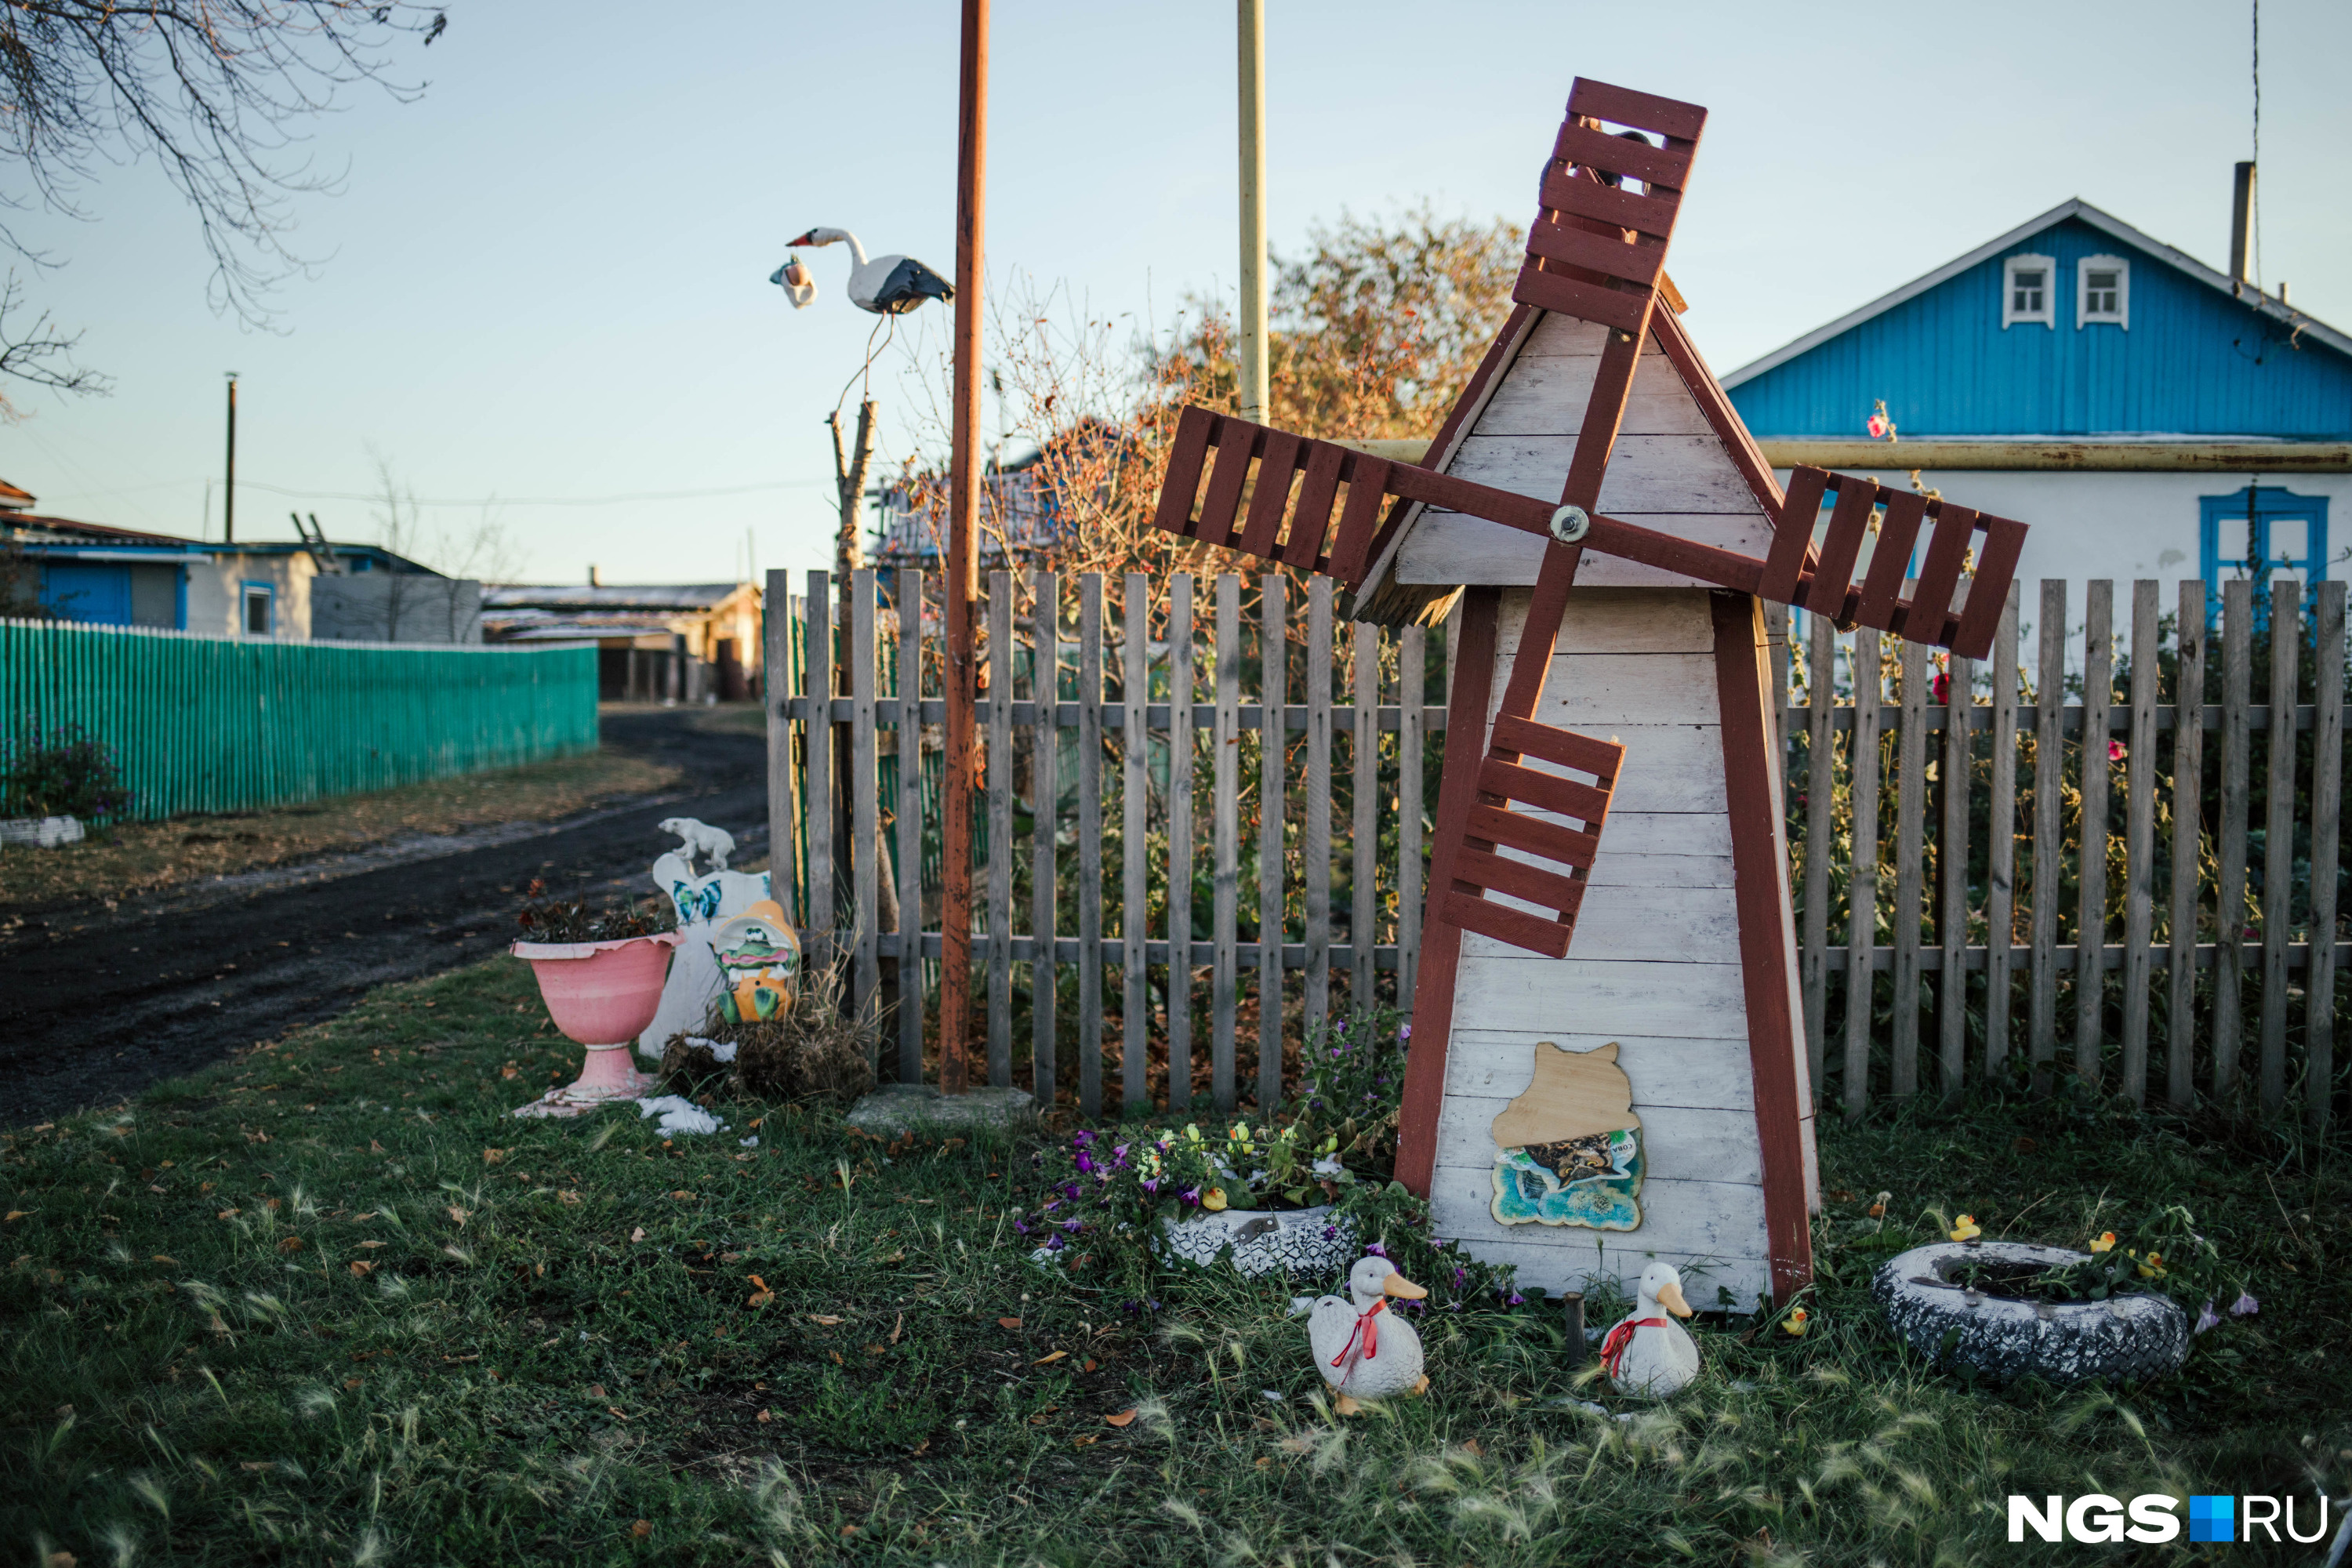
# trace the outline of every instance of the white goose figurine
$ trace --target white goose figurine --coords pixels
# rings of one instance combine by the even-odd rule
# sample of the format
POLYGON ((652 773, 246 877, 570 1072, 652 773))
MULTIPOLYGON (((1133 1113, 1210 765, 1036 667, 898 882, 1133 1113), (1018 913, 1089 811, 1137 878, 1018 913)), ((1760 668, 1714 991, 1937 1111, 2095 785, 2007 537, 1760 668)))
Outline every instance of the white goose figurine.
POLYGON ((1606 1371, 1620 1394, 1659 1399, 1669 1397, 1695 1381, 1702 1366, 1696 1342, 1682 1326, 1661 1314, 1661 1309, 1685 1319, 1693 1315, 1682 1294, 1679 1273, 1672 1265, 1653 1261, 1640 1276, 1636 1311, 1612 1328, 1603 1342, 1601 1358, 1606 1371))
POLYGON ((1350 1300, 1328 1295, 1314 1301, 1307 1324, 1318 1371, 1339 1396, 1336 1407, 1341 1415, 1355 1415, 1359 1399, 1383 1399, 1426 1391, 1429 1380, 1423 1370, 1423 1348, 1413 1327, 1386 1310, 1391 1300, 1421 1300, 1427 1289, 1410 1281, 1386 1258, 1371 1255, 1356 1262, 1348 1277, 1350 1300))
MULTIPOLYGON (((854 262, 847 290, 852 302, 861 309, 876 314, 903 313, 914 310, 928 299, 952 300, 954 290, 947 279, 921 262, 902 255, 886 255, 869 259, 856 236, 845 229, 818 226, 790 242, 793 247, 819 247, 845 242, 850 247, 854 262)), ((795 257, 772 276, 771 281, 786 289, 796 308, 805 306, 815 293, 814 286, 795 257)))

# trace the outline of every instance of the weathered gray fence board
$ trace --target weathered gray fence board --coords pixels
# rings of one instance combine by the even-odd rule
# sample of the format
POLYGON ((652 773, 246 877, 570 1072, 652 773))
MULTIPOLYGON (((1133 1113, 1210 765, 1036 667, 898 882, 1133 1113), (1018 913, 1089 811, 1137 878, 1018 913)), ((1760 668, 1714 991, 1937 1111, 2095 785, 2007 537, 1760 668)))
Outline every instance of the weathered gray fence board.
MULTIPOLYGON (((1356 955, 1349 975, 1349 1005, 1363 1006, 1374 996, 1371 962, 1377 904, 1378 858, 1377 790, 1380 740, 1378 731, 1357 728, 1350 735, 1351 787, 1349 938, 1356 955)), ((1359 712, 1378 709, 1381 685, 1380 637, 1378 628, 1357 622, 1352 625, 1349 668, 1352 708, 1359 712)))
POLYGON ((1128 1108, 1148 1108, 1150 1100, 1146 1055, 1150 1020, 1145 947, 1148 931, 1149 740, 1144 715, 1149 698, 1149 578, 1139 573, 1125 576, 1121 660, 1122 702, 1122 885, 1120 934, 1124 940, 1122 1003, 1121 1104, 1128 1108))
MULTIPOLYGON (((2186 1110, 2194 1100, 2195 973, 2188 959, 2198 943, 2202 805, 2203 725, 2180 725, 2173 731, 2171 889, 2168 915, 2171 962, 2168 981, 2167 1098, 2174 1106, 2186 1110)), ((2176 705, 2185 710, 2201 709, 2205 673, 2207 589, 2202 581, 2183 581, 2179 586, 2176 705)))
MULTIPOLYGON (((1876 945, 1877 847, 1880 777, 1878 730, 1882 690, 1879 632, 1864 626, 1854 635, 1853 670, 1857 706, 1850 752, 1852 851, 1849 876, 1848 949, 1868 952, 1876 945)), ((1867 1108, 1869 1094, 1869 1055, 1873 1013, 1869 982, 1850 979, 1844 1047, 1844 1111, 1857 1117, 1867 1108)))
MULTIPOLYGON (((835 912, 833 724, 814 721, 804 726, 804 839, 808 862, 808 918, 803 948, 810 961, 821 964, 832 963, 835 912)), ((827 573, 812 571, 807 579, 805 668, 808 690, 831 697, 835 688, 833 664, 834 632, 827 573)))
POLYGON ((1308 635, 1305 658, 1308 718, 1305 782, 1299 831, 1307 967, 1304 978, 1302 1016, 1305 1036, 1312 1037, 1323 1025, 1328 1012, 1331 869, 1332 613, 1331 579, 1318 574, 1308 583, 1308 635))
POLYGON ((1089 573, 1080 577, 1078 810, 1079 879, 1077 888, 1080 992, 1078 1043, 1081 1110, 1089 1117, 1100 1115, 1103 1033, 1102 983, 1102 830, 1101 807, 1103 657, 1101 575, 1089 573))
MULTIPOLYGON (((2246 820, 2249 795, 2249 737, 2245 716, 2251 683, 2251 584, 2241 579, 2222 585, 2223 721, 2219 862, 2215 915, 2217 932, 2227 939, 2243 929, 2246 920, 2246 820)), ((2235 1085, 2240 1053, 2244 972, 2242 948, 2231 940, 2221 949, 2222 966, 2214 980, 2212 1030, 2215 1047, 2214 1091, 2226 1095, 2235 1085)))
POLYGON ((2105 981, 2093 958, 2105 945, 2105 914, 2109 754, 2107 721, 2112 700, 2112 583, 2101 579, 2087 584, 2084 677, 2084 733, 2080 766, 2081 813, 2079 836, 2074 1047, 2075 1071, 2085 1083, 2099 1082, 2104 1031, 2105 981))
POLYGON ((1012 710, 1013 697, 1013 574, 992 570, 988 581, 989 691, 986 716, 986 794, 989 853, 986 897, 987 948, 987 1073, 991 1086, 1010 1087, 1012 1080, 1012 913, 1013 851, 1012 795, 1013 766, 1012 710))
MULTIPOLYGON (((877 670, 876 582, 872 569, 858 569, 852 573, 849 605, 849 686, 853 707, 849 757, 850 858, 855 902, 853 1003, 857 1018, 866 1019, 874 1016, 879 983, 878 933, 873 912, 878 909, 879 883, 876 861, 878 846, 878 775, 875 711, 877 670)), ((879 1073, 879 1034, 869 1042, 873 1068, 879 1073)))
POLYGON ((2148 952, 2153 925, 2150 889, 2153 856, 2156 755, 2155 721, 2159 674, 2158 583, 2141 579, 2133 585, 2129 697, 2131 729, 2125 762, 2126 801, 2126 860, 2124 890, 2126 964, 2122 1027, 2122 1090, 2137 1103, 2146 1100, 2150 963, 2148 952))
POLYGON ((1937 857, 1937 879, 1941 892, 1936 924, 1945 969, 1937 984, 1939 1090, 1948 1100, 1962 1090, 1966 1068, 1968 984, 1963 962, 1969 936, 1969 877, 1972 765, 1973 674, 1971 661, 1957 657, 1949 658, 1944 753, 1939 773, 1943 806, 1937 857))
POLYGON ((2059 723, 2064 691, 2066 584, 2062 580, 2045 580, 2041 584, 2040 654, 2035 674, 2035 739, 2033 770, 2032 851, 2030 916, 2029 1052, 2037 1079, 2055 1053, 2056 982, 2053 955, 2058 941, 2063 849, 2062 824, 2063 744, 2059 723))
MULTIPOLYGON (((2260 1105, 2265 1119, 2276 1115, 2285 1105, 2288 989, 2285 955, 2292 924, 2296 730, 2282 723, 2270 729, 2265 799, 2265 844, 2262 916, 2263 937, 2263 999, 2260 1029, 2260 1105)), ((2301 642, 2300 583, 2275 576, 2271 584, 2272 664, 2269 705, 2274 713, 2296 707, 2301 642)))
POLYGON ((1268 1111, 1279 1103, 1282 1028, 1285 991, 1279 947, 1285 922, 1285 731, 1277 714, 1287 703, 1287 648, 1286 579, 1270 573, 1261 578, 1261 657, 1264 701, 1261 731, 1258 876, 1260 945, 1257 1091, 1259 1108, 1268 1111))
POLYGON ((2011 952, 2015 934, 2017 715, 2019 689, 2020 585, 2012 581, 1996 635, 1991 672, 1987 913, 1988 950, 1985 1060, 1988 1075, 2005 1071, 2010 1053, 2010 1023, 2014 987, 2011 952))
POLYGON ((1830 721, 1836 707, 1833 627, 1828 617, 1817 615, 1807 617, 1809 637, 1806 662, 1808 752, 1801 960, 1801 985, 1807 1034, 1809 1079, 1818 1095, 1825 1080, 1827 992, 1825 963, 1829 910, 1829 853, 1834 814, 1833 733, 1830 721))
MULTIPOLYGON (((1059 738, 1054 717, 1058 700, 1060 578, 1057 574, 1041 571, 1033 574, 1033 695, 1035 718, 1032 739, 1033 864, 1032 931, 1034 940, 1050 947, 1057 934, 1056 879, 1059 826, 1059 738)), ((1042 1106, 1054 1102, 1057 1063, 1057 971, 1053 955, 1045 952, 1033 960, 1032 988, 1033 1093, 1042 1106)))
POLYGON ((1216 583, 1216 707, 1213 736, 1213 1095, 1219 1112, 1229 1112, 1236 1108, 1235 1041, 1239 979, 1237 965, 1240 694, 1243 658, 1238 578, 1223 573, 1216 583))
MULTIPOLYGON (((921 846, 922 842, 921 748, 922 638, 902 635, 898 643, 898 689, 903 699, 895 731, 898 752, 898 796, 894 810, 898 887, 899 932, 919 935, 922 930, 921 846), (904 702, 912 700, 911 717, 904 702)), ((920 1083, 922 1075, 924 971, 920 954, 909 954, 902 943, 898 955, 898 1082, 920 1083)), ((901 628, 919 625, 923 602, 924 574, 910 570, 897 574, 898 608, 901 628)))
POLYGON ((1890 1092, 1898 1099, 1916 1092, 1919 1033, 1924 826, 1927 795, 1925 770, 1926 648, 1905 639, 1896 647, 1901 704, 1895 751, 1896 827, 1895 856, 1895 889, 1891 917, 1894 955, 1890 1092))
MULTIPOLYGON (((2315 617, 2315 679, 2311 864, 2317 868, 2336 866, 2339 855, 2343 782, 2343 716, 2346 660, 2345 583, 2328 580, 2317 585, 2315 617)), ((2336 928, 2336 878, 2315 875, 2312 882, 2310 927, 2314 939, 2306 983, 2306 1115, 2315 1134, 2328 1130, 2334 1079, 2333 1037, 2336 970, 2335 945, 2323 939, 2336 928)))
MULTIPOLYGON (((772 673, 762 693, 767 748, 766 787, 769 822, 779 827, 797 820, 793 792, 797 774, 793 757, 793 731, 781 720, 781 710, 790 694, 783 675, 792 663, 789 652, 795 599, 790 591, 790 572, 778 568, 766 573, 764 591, 763 668, 772 673)), ((772 831, 770 852, 771 879, 774 894, 789 919, 798 921, 793 835, 788 831, 772 831)))
POLYGON ((1170 954, 1168 1021, 1169 1068, 1168 1105, 1172 1113, 1190 1107, 1192 1067, 1192 910, 1195 648, 1192 575, 1178 573, 1171 581, 1168 643, 1170 651, 1170 780, 1167 811, 1169 852, 1168 856, 1167 906, 1170 954))
POLYGON ((1421 950, 1423 861, 1423 854, 1426 630, 1417 625, 1404 629, 1399 642, 1400 686, 1398 702, 1402 721, 1400 728, 1399 858, 1396 877, 1400 963, 1399 1007, 1409 1016, 1412 1008, 1418 955, 1421 950))

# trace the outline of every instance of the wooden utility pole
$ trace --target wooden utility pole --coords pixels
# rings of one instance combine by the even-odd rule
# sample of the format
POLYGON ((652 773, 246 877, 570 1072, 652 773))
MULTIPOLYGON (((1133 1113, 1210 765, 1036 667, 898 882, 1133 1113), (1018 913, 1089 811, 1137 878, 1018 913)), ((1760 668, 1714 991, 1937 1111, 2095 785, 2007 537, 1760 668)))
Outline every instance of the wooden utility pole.
POLYGON ((973 611, 977 595, 976 549, 978 499, 973 467, 981 447, 980 363, 984 211, 988 0, 962 0, 950 505, 944 593, 946 600, 945 741, 940 1088, 948 1094, 962 1094, 971 1021, 971 784, 975 775, 973 611))
POLYGON ((238 373, 230 372, 226 374, 226 435, 224 543, 234 542, 234 521, 236 446, 237 385, 238 373))
POLYGON ((1265 168, 1263 129, 1265 108, 1264 69, 1265 57, 1264 0, 1238 0, 1238 68, 1240 237, 1240 319, 1236 343, 1241 417, 1258 423, 1265 419, 1268 371, 1265 168))

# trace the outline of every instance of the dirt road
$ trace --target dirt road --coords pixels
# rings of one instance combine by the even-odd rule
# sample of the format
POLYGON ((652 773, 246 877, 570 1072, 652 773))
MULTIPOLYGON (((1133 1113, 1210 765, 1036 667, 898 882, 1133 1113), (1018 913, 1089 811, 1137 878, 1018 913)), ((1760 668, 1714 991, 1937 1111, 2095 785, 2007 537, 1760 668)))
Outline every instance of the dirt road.
POLYGON ((608 712, 604 744, 651 755, 685 772, 677 791, 559 822, 505 825, 444 837, 420 836, 329 859, 236 877, 141 901, 48 911, 0 939, 0 1042, 8 1068, 0 1077, 0 1126, 17 1126, 78 1108, 110 1102, 295 1026, 334 1015, 369 988, 479 960, 513 938, 512 915, 521 889, 535 876, 555 889, 603 886, 647 892, 650 860, 672 842, 653 826, 668 816, 697 816, 736 835, 739 862, 765 855, 764 741, 755 733, 694 729, 692 710, 608 712))

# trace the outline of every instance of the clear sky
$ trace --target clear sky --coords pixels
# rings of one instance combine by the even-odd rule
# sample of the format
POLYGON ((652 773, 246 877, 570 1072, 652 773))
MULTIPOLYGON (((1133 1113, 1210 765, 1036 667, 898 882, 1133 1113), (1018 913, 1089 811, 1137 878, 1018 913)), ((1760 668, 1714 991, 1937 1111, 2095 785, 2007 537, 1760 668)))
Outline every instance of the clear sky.
MULTIPOLYGON (((93 221, 27 224, 67 264, 30 284, 117 386, 105 399, 21 398, 36 416, 0 434, 0 475, 37 493, 44 511, 194 535, 221 467, 222 372, 241 372, 239 536, 290 539, 289 505, 316 510, 331 537, 368 538, 375 452, 428 500, 499 497, 528 580, 693 581, 732 576, 751 535, 759 567, 824 565, 830 557, 831 460, 822 419, 859 363, 873 319, 847 305, 845 249, 805 252, 824 292, 799 313, 764 279, 803 228, 835 225, 952 273, 957 5, 947 0, 878 5, 457 4, 441 40, 403 57, 430 90, 406 105, 362 90, 314 130, 317 166, 348 171, 341 195, 301 200, 298 244, 324 264, 282 289, 274 333, 213 314, 194 223, 151 165, 110 168, 85 198, 93 221), (580 507, 523 500, 734 489, 734 494, 580 507)), ((2076 195, 2217 266, 2226 263, 2231 163, 2251 152, 2248 5, 2058 1, 1963 5, 1268 3, 1270 224, 1277 250, 1344 206, 1375 214, 1426 196, 1444 213, 1528 219, 1537 170, 1578 73, 1706 104, 1712 114, 1669 266, 1693 306, 1685 321, 1718 371, 1732 368, 2076 195)), ((989 267, 1068 285, 1099 314, 1167 315, 1183 292, 1230 289, 1236 267, 1233 5, 995 0, 988 242, 989 267)), ((2262 14, 2262 273, 2319 319, 2352 328, 2352 6, 2336 0, 2271 0, 2262 14)), ((913 438, 897 377, 877 378, 887 456, 913 438)), ((482 513, 472 504, 427 508, 427 525, 464 533, 482 513)))

